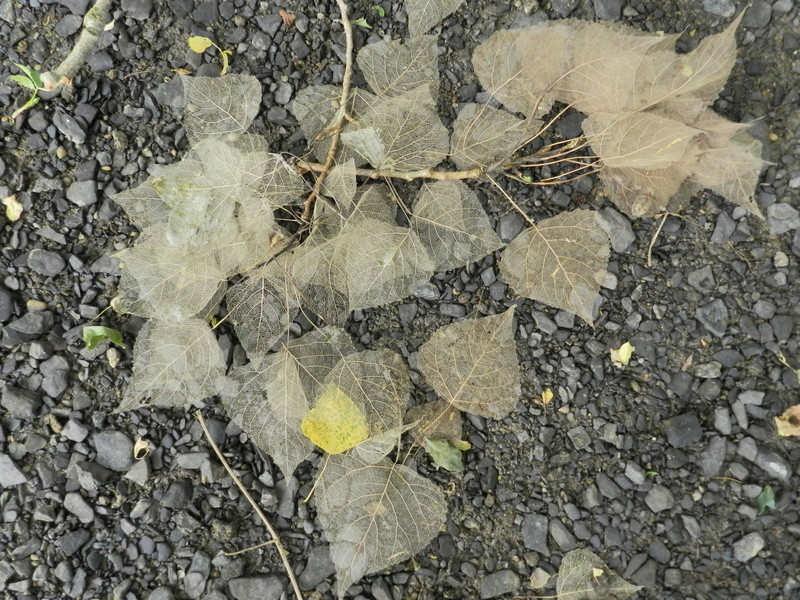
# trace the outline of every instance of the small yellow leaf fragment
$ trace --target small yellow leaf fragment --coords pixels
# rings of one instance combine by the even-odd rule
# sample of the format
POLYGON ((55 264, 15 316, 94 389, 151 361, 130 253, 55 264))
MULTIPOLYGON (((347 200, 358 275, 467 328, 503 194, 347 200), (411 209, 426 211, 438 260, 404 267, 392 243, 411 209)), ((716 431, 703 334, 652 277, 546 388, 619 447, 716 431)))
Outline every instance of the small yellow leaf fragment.
POLYGON ((369 437, 369 429, 363 412, 344 391, 334 384, 329 384, 327 388, 317 400, 314 406, 306 415, 301 424, 302 432, 316 445, 331 454, 340 454, 352 448, 369 437))
POLYGON ((3 198, 2 202, 6 209, 5 213, 8 220, 14 222, 18 220, 22 214, 23 208, 22 204, 16 200, 16 195, 11 195, 3 198))
POLYGON ((800 436, 800 404, 789 407, 781 416, 775 418, 775 424, 778 435, 783 437, 800 436))
POLYGON ((193 36, 188 38, 188 44, 190 49, 194 52, 199 54, 204 52, 213 45, 213 42, 208 38, 204 36, 193 36))
POLYGON ((628 365, 635 349, 635 347, 630 342, 626 342, 617 349, 610 349, 610 354, 612 362, 616 367, 620 367, 628 365))
POLYGON ((551 388, 546 388, 542 393, 540 397, 534 398, 534 401, 543 406, 547 406, 552 400, 554 398, 554 394, 551 388))
POLYGON ((134 445, 133 451, 133 455, 136 460, 140 460, 144 458, 148 455, 150 450, 148 441, 142 438, 138 438, 134 445))
POLYGON ((594 567, 592 569, 592 574, 594 578, 598 578, 602 576, 604 572, 603 569, 602 569, 594 567))
POLYGON ((181 68, 174 68, 176 69, 171 69, 169 70, 178 74, 187 75, 191 75, 191 71, 181 68))

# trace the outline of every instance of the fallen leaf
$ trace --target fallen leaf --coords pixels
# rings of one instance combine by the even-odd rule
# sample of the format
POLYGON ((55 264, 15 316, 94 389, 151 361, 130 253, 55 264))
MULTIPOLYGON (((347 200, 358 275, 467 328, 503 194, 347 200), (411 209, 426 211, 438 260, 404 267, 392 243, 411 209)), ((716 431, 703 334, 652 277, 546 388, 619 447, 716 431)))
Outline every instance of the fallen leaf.
POLYGON ((431 457, 435 465, 452 472, 463 472, 462 452, 450 444, 448 440, 442 439, 430 438, 425 440, 424 447, 431 457))
POLYGON ((620 367, 628 365, 632 356, 635 347, 629 342, 626 342, 617 349, 610 349, 610 354, 612 362, 616 367, 620 367))
POLYGON ((191 71, 181 68, 177 68, 175 69, 170 69, 170 71, 183 75, 191 75, 191 71))
POLYGON ((759 510, 759 514, 763 513, 767 508, 774 509, 775 507, 775 495, 772 486, 766 485, 756 499, 756 505, 759 510))
POLYGON ((364 414, 351 398, 332 382, 317 400, 314 407, 307 413, 301 424, 302 431, 313 443, 331 454, 340 454, 352 448, 369 437, 369 428, 364 414))
POLYGON ((82 333, 83 339, 86 345, 86 350, 92 350, 101 342, 108 340, 119 346, 124 347, 121 332, 115 329, 101 326, 85 326, 82 333))
POLYGON ((142 438, 138 438, 134 445, 133 451, 133 455, 136 460, 140 460, 146 457, 149 453, 149 442, 142 438))
POLYGON ((775 424, 778 435, 783 437, 796 436, 800 436, 800 404, 789 407, 781 416, 775 418, 775 424))
POLYGON ((534 401, 543 406, 547 406, 552 400, 554 396, 552 389, 546 388, 539 397, 534 398, 534 401))
POLYGON ((206 50, 213 45, 213 42, 208 38, 204 36, 193 36, 189 37, 187 41, 190 49, 195 53, 202 54, 206 50))
POLYGON ((280 10, 278 13, 285 27, 291 27, 294 23, 296 18, 293 14, 283 10, 280 10))
POLYGON ((6 216, 8 220, 14 222, 19 219, 23 210, 22 204, 16 200, 16 195, 11 195, 3 198, 2 202, 6 207, 6 216))

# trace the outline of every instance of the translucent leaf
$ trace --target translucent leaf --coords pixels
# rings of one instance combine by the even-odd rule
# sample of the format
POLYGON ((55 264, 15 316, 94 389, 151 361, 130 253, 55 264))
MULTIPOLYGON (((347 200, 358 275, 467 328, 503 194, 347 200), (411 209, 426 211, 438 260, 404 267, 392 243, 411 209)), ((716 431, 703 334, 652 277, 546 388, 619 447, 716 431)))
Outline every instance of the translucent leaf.
POLYGON ((407 424, 412 424, 411 435, 416 443, 421 444, 428 438, 437 438, 451 440, 460 439, 462 435, 462 419, 460 411, 454 408, 452 404, 445 400, 438 400, 413 407, 406 412, 405 420, 407 424))
POLYGON ((376 130, 372 127, 364 127, 366 128, 349 131, 344 131, 340 136, 342 143, 361 156, 372 165, 382 165, 386 163, 387 157, 387 150, 385 144, 376 130))
POLYGON ((219 392, 221 379, 226 367, 225 360, 214 335, 207 323, 198 319, 176 320, 151 319, 146 323, 137 337, 134 347, 134 363, 133 372, 122 402, 115 412, 135 409, 144 406, 178 407, 193 404, 198 405, 203 399, 219 392))
POLYGON ((498 31, 476 48, 472 58, 474 70, 483 87, 512 112, 519 112, 529 117, 537 117, 549 112, 553 102, 553 87, 562 82, 567 71, 568 49, 574 30, 572 22, 558 21, 550 24, 519 29, 498 31))
POLYGON ((736 40, 735 33, 746 11, 741 11, 738 17, 721 33, 705 37, 692 52, 678 55, 673 52, 653 52, 641 63, 636 71, 636 96, 638 108, 644 109, 669 101, 673 102, 673 106, 700 100, 706 106, 715 101, 725 84, 735 63, 736 53, 736 40))
POLYGON ((309 408, 297 361, 286 349, 282 349, 267 357, 261 362, 256 361, 233 370, 229 377, 238 385, 223 391, 222 400, 228 414, 251 438, 254 443, 274 460, 286 478, 290 477, 296 468, 313 450, 313 446, 301 432, 301 423, 309 408))
POLYGON ((308 191, 305 181, 285 160, 281 155, 268 153, 263 156, 263 174, 257 183, 252 193, 239 202, 246 211, 254 211, 259 215, 266 214, 269 209, 294 204, 301 200, 308 191))
POLYGON ((464 0, 405 0, 405 4, 409 25, 409 31, 412 37, 420 36, 426 33, 445 18, 454 12, 463 4, 464 0))
POLYGON ((661 169, 640 169, 628 167, 605 167, 599 171, 599 176, 605 187, 606 196, 623 212, 631 218, 639 218, 647 216, 653 216, 664 211, 667 207, 671 198, 678 193, 687 175, 684 169, 679 169, 672 167, 661 169))
POLYGON ((586 138, 594 151, 601 159, 603 166, 653 170, 673 166, 683 158, 689 145, 700 135, 700 131, 672 119, 649 113, 614 114, 602 113, 592 113, 584 122, 583 127, 586 138))
POLYGON ((123 270, 119 290, 125 312, 147 317, 185 319, 199 315, 215 296, 226 279, 226 273, 208 263, 208 257, 189 246, 172 246, 167 241, 164 226, 150 227, 135 247, 125 252, 122 257, 123 270))
POLYGON ((583 549, 578 549, 569 552, 564 556, 559 569, 556 590, 557 597, 561 600, 624 600, 642 588, 631 584, 609 569, 605 563, 595 554, 583 549))
POLYGON ((402 435, 409 427, 401 425, 372 436, 355 446, 353 452, 362 460, 370 464, 375 464, 379 462, 391 452, 398 444, 402 435))
POLYGON ((333 383, 329 383, 323 392, 316 400, 313 407, 303 418, 301 426, 304 435, 316 445, 331 454, 340 454, 352 448, 369 437, 369 429, 364 414, 353 400, 346 393, 333 383))
POLYGON ((368 218, 362 221, 359 228, 348 228, 337 240, 332 262, 337 271, 345 274, 349 311, 376 306, 402 299, 410 294, 411 290, 428 281, 434 271, 434 266, 425 248, 415 232, 409 229, 368 218))
POLYGON ((423 549, 438 532, 445 520, 446 506, 442 491, 433 483, 406 466, 393 464, 385 460, 373 465, 350 453, 331 457, 322 476, 317 496, 317 513, 330 543, 331 557, 335 565, 338 580, 336 592, 340 599, 344 597, 349 586, 368 574, 378 572, 409 557, 423 549))
MULTIPOLYGON (((374 168, 391 168, 402 171, 412 171, 434 167, 446 157, 449 149, 449 135, 439 118, 428 86, 421 86, 413 90, 391 98, 387 98, 373 104, 358 118, 358 127, 350 130, 356 132, 371 128, 375 131, 385 150, 384 159, 379 161, 377 156, 367 157, 374 168)), ((342 142, 347 145, 354 139, 349 133, 342 132, 342 142)), ((360 144, 364 144, 362 135, 357 138, 360 144)))
POLYGON ((403 426, 403 419, 407 405, 410 389, 409 375, 404 361, 399 355, 388 350, 371 350, 349 354, 342 357, 326 378, 323 390, 327 390, 332 385, 351 399, 365 417, 370 436, 376 436, 403 426))
POLYGON ((257 114, 261 103, 261 85, 255 77, 241 74, 229 74, 223 77, 195 77, 181 76, 186 104, 184 115, 184 124, 188 138, 192 144, 209 137, 233 140, 245 133, 257 114))
POLYGON ((541 127, 542 121, 521 119, 505 111, 479 104, 469 103, 461 109, 453 125, 453 134, 451 140, 450 155, 458 169, 464 170, 479 167, 488 167, 510 157, 515 149, 541 127))
POLYGON ((227 297, 229 318, 235 329, 240 342, 250 357, 268 352, 286 332, 300 305, 294 285, 289 283, 279 261, 273 261, 250 276, 230 288, 227 297))
POLYGON ((432 35, 423 35, 408 39, 403 43, 399 40, 387 41, 383 40, 376 43, 366 45, 358 52, 357 63, 372 91, 380 97, 390 97, 399 95, 425 85, 429 86, 431 93, 438 93, 437 37, 432 35))
POLYGON ((439 271, 457 268, 476 261, 504 245, 493 229, 484 210, 474 192, 461 181, 439 181, 432 184, 425 184, 413 209, 413 227, 434 263, 435 269, 439 271))
POLYGON ((357 182, 355 172, 355 165, 352 159, 343 164, 334 166, 324 181, 323 188, 324 194, 334 200, 339 210, 346 213, 352 211, 353 199, 356 193, 357 182))
POLYGON ((286 350, 297 364, 301 380, 307 397, 315 399, 321 392, 321 388, 329 373, 343 357, 356 351, 349 336, 344 330, 333 327, 323 327, 310 332, 299 338, 289 339, 285 344, 286 350))
POLYGON ((608 236, 592 210, 573 210, 542 221, 535 226, 525 230, 507 246, 500 264, 502 274, 513 290, 521 295, 576 314, 588 323, 592 324, 594 307, 610 253, 608 236))
POLYGON ((392 225, 396 224, 397 205, 387 184, 378 183, 361 187, 353 211, 348 217, 348 225, 362 227, 361 222, 365 219, 372 219, 392 225))
POLYGON ((134 223, 141 228, 147 227, 167 221, 169 208, 153 186, 158 177, 151 176, 136 187, 116 193, 111 199, 120 206, 134 223))
POLYGON ((418 357, 418 368, 439 396, 460 410, 491 418, 501 419, 513 410, 521 392, 521 382, 514 338, 513 319, 514 307, 498 315, 460 321, 439 329, 420 347, 418 357))

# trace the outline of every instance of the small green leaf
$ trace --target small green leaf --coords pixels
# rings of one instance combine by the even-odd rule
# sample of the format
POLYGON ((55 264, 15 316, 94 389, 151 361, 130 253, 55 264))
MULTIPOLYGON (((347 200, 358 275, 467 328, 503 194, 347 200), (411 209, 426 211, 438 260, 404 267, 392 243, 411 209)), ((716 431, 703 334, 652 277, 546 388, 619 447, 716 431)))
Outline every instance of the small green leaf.
POLYGON ((26 111, 39 103, 40 99, 34 92, 34 95, 23 105, 14 111, 11 116, 11 119, 15 119, 20 114, 26 111))
POLYGON ((775 509, 775 497, 774 492, 770 485, 766 485, 756 499, 756 505, 759 510, 759 514, 763 513, 767 508, 771 509, 775 509))
POLYGON ((86 345, 86 350, 92 350, 103 341, 108 340, 117 345, 124 348, 121 332, 115 329, 101 326, 85 326, 83 329, 83 339, 86 345))
POLYGON ((30 89, 35 90, 36 88, 33 82, 29 77, 20 75, 10 75, 9 79, 26 88, 30 89))
POLYGON ((659 473, 655 471, 646 471, 645 474, 647 476, 654 477, 659 475, 659 473))
POLYGON ((14 63, 30 80, 37 89, 42 87, 42 82, 40 74, 36 70, 32 68, 18 63, 14 63))
POLYGON ((452 446, 447 440, 441 439, 426 439, 424 443, 424 447, 429 454, 436 465, 452 472, 463 472, 462 451, 452 446))
POLYGON ((210 39, 204 36, 193 36, 188 38, 188 44, 190 49, 194 52, 200 54, 202 53, 214 44, 210 39))
POLYGON ((362 18, 355 20, 352 21, 352 24, 360 26, 367 29, 372 29, 372 26, 367 22, 365 18, 362 17, 362 18))
POLYGON ((458 439, 460 440, 449 440, 450 445, 457 449, 461 451, 466 451, 472 448, 471 444, 467 441, 458 439))
POLYGON ((385 17, 385 9, 380 6, 376 5, 371 7, 372 10, 377 13, 378 16, 382 18, 385 17))

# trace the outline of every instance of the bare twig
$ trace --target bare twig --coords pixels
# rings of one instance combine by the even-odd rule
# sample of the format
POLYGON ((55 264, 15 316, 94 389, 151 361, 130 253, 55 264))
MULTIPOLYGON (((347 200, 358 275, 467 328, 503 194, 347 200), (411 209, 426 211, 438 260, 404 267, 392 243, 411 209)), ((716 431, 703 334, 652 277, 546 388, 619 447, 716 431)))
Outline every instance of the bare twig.
POLYGON ((88 10, 83 20, 83 28, 75 45, 63 62, 54 69, 41 74, 43 86, 45 90, 57 92, 65 85, 69 84, 95 47, 105 27, 111 20, 111 0, 97 0, 90 10, 88 10))
POLYGON ((670 215, 670 212, 665 212, 659 224, 659 225, 651 239, 650 243, 648 247, 647 258, 647 267, 652 267, 652 251, 658 237, 667 219, 670 215))
POLYGON ((336 0, 339 7, 346 40, 345 65, 342 87, 342 93, 339 108, 334 119, 330 146, 326 158, 323 168, 319 171, 319 175, 310 194, 305 201, 302 216, 302 220, 306 223, 310 222, 315 199, 320 195, 325 178, 333 165, 338 146, 342 125, 345 119, 350 91, 353 67, 353 41, 352 26, 347 15, 348 7, 344 0, 336 0))
POLYGON ((297 600, 303 600, 303 596, 288 560, 288 555, 281 542, 277 533, 258 505, 243 485, 237 476, 227 462, 216 443, 213 439, 207 427, 203 416, 200 411, 196 411, 195 415, 209 443, 220 461, 239 489, 257 514, 272 537, 292 586, 297 600))
MULTIPOLYGON (((431 169, 404 172, 391 169, 380 169, 358 168, 354 170, 357 176, 365 177, 370 179, 387 178, 394 178, 409 181, 422 178, 426 178, 440 180, 457 180, 478 178, 483 174, 483 170, 478 168, 462 171, 438 171, 431 169)), ((301 172, 308 172, 323 173, 326 169, 326 165, 299 160, 296 165, 301 172)))

